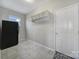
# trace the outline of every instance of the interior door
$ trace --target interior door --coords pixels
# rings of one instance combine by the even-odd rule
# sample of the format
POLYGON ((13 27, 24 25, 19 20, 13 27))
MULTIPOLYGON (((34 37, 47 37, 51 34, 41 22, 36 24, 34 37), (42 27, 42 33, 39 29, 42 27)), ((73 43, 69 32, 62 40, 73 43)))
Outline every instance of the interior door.
POLYGON ((18 22, 6 21, 2 21, 2 35, 1 44, 1 48, 2 50, 16 45, 18 44, 18 22))
POLYGON ((66 7, 57 11, 56 14, 56 50, 67 55, 72 56, 72 51, 74 51, 74 41, 73 37, 74 39, 73 30, 74 30, 73 27, 74 13, 74 7, 72 6, 68 6, 70 7, 66 7))

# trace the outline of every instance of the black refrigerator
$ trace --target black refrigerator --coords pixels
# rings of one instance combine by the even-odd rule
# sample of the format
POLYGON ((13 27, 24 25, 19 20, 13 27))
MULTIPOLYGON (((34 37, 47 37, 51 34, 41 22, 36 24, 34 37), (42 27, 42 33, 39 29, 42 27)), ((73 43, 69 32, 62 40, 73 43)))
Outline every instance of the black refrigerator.
POLYGON ((3 20, 1 25, 3 26, 0 26, 0 50, 3 50, 17 45, 18 43, 18 35, 19 29, 18 22, 10 21, 3 20))

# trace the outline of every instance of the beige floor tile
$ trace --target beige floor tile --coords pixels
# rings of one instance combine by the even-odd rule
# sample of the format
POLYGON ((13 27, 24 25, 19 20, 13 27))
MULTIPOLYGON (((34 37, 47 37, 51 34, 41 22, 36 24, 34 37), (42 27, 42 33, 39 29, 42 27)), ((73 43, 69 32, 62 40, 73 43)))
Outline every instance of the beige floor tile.
POLYGON ((54 52, 39 44, 35 42, 28 40, 30 41, 23 42, 16 46, 11 48, 7 48, 9 49, 2 51, 3 53, 2 52, 2 56, 3 54, 2 59, 53 59, 54 52))

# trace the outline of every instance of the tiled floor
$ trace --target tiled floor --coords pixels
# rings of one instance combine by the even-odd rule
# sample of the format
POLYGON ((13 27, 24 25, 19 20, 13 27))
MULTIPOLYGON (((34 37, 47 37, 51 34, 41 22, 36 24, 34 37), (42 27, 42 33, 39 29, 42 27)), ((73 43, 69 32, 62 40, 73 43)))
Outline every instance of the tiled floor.
POLYGON ((54 51, 55 50, 50 50, 50 49, 42 45, 37 43, 30 40, 29 41, 23 42, 21 43, 17 46, 3 50, 2 53, 1 57, 3 57, 0 59, 53 59, 54 51))

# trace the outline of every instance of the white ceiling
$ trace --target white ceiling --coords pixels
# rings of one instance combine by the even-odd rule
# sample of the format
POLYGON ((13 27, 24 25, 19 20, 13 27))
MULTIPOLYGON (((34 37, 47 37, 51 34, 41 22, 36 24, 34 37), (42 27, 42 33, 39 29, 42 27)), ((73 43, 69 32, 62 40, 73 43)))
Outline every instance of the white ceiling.
POLYGON ((53 9, 58 9, 67 5, 68 5, 79 2, 79 0, 36 0, 32 3, 25 2, 27 1, 25 0, 1 0, 0 5, 7 8, 17 11, 21 13, 28 13, 36 9, 37 8, 38 8, 44 5, 49 5, 50 6, 51 4, 53 9))
POLYGON ((1 3, 3 7, 9 8, 10 9, 23 13, 27 13, 38 7, 38 6, 44 2, 46 2, 46 0, 35 0, 35 2, 33 3, 29 3, 25 1, 27 0, 1 0, 2 3, 1 3))

